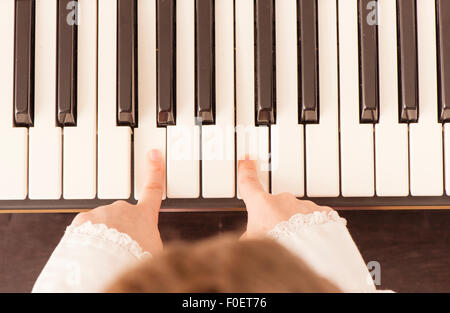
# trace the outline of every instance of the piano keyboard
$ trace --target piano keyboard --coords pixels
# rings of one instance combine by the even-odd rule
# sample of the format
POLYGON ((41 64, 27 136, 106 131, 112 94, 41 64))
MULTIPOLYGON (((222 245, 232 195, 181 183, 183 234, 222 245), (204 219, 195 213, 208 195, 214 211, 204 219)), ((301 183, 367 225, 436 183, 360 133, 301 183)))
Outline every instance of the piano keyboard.
POLYGON ((136 201, 143 185, 146 151, 157 148, 163 152, 166 168, 166 189, 162 209, 243 209, 236 182, 237 161, 248 155, 257 161, 259 178, 267 191, 272 193, 289 192, 299 197, 336 207, 359 206, 450 206, 450 12, 450 2, 445 0, 61 0, 0 0, 0 147, 0 210, 62 209, 67 210, 90 208, 119 199, 136 201))

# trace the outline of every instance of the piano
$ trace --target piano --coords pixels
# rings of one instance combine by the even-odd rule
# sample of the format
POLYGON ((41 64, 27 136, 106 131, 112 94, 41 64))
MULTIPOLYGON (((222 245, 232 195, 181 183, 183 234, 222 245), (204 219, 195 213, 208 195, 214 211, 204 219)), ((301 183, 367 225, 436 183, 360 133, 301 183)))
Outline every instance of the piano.
POLYGON ((257 161, 259 178, 267 191, 272 193, 289 192, 300 198, 339 208, 450 208, 450 30, 450 0, 84 0, 0 0, 0 212, 78 211, 124 199, 135 203, 142 187, 146 151, 157 148, 163 152, 166 168, 166 186, 162 211, 221 210, 243 210, 236 180, 237 161, 248 155, 257 161))

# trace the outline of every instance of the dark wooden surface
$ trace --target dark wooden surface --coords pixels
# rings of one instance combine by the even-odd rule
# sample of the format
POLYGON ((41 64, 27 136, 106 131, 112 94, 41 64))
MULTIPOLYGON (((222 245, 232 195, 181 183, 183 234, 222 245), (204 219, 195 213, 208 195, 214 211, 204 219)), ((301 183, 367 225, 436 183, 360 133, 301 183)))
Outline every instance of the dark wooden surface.
MULTIPOLYGON (((450 292, 450 211, 345 211, 340 214, 347 219, 350 231, 366 262, 377 261, 381 264, 381 288, 390 289, 401 292, 450 292)), ((29 292, 34 282, 63 233, 65 228, 73 218, 74 214, 0 214, 0 292, 29 292)), ((220 213, 161 213, 160 226, 163 239, 166 243, 177 239, 194 240, 230 231, 243 232, 246 220, 245 212, 222 212, 220 213)))

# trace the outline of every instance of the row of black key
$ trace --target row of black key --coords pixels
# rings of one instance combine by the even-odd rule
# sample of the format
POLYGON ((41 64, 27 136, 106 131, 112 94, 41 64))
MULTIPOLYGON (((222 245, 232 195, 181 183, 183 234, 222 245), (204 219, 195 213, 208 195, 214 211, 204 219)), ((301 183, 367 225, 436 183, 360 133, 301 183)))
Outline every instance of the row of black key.
MULTIPOLYGON (((32 127, 34 122, 34 108, 35 38, 35 13, 36 7, 35 0, 15 0, 15 7, 14 65, 14 125, 17 127, 32 127)), ((77 82, 77 21, 68 18, 67 10, 71 8, 70 4, 71 0, 58 0, 57 5, 57 36, 56 109, 56 123, 60 126, 76 126, 77 82)))
POLYGON ((138 99, 137 94, 138 87, 137 80, 138 82, 137 33, 137 0, 117 0, 117 90, 116 88, 117 96, 117 125, 137 127, 138 113, 137 107, 138 99))
MULTIPOLYGON (((275 24, 275 0, 254 0, 255 46, 255 125, 268 125, 276 123, 276 47, 275 24)), ((117 124, 135 127, 138 121, 137 68, 137 0, 117 0, 117 124)), ((15 0, 14 102, 14 125, 20 127, 32 127, 34 118, 34 94, 35 0, 15 0)), ((318 23, 317 0, 297 0, 298 29, 298 57, 299 123, 319 123, 318 53, 318 23)), ((215 124, 215 57, 214 0, 195 0, 195 31, 196 35, 195 54, 195 92, 196 99, 195 115, 201 124, 215 124)), ((176 0, 156 0, 157 34, 157 121, 159 126, 175 125, 176 118, 176 0)), ((398 75, 399 83, 399 121, 406 123, 417 122, 419 117, 416 0, 397 0, 398 75)), ((76 126, 77 104, 77 23, 71 23, 67 16, 69 0, 58 0, 57 11, 57 86, 56 121, 59 126, 76 126)), ((379 113, 378 58, 378 21, 368 18, 368 10, 373 9, 371 0, 358 0, 360 123, 378 123, 379 113)), ((450 3, 445 0, 436 0, 439 114, 439 121, 450 122, 450 53, 450 3)))
POLYGON ((417 41, 416 0, 403 0, 397 2, 397 19, 398 55, 398 74, 399 96, 399 120, 402 122, 416 122, 418 119, 418 68, 417 41))
POLYGON ((15 27, 14 58, 14 122, 15 126, 22 126, 26 127, 33 126, 34 114, 34 74, 35 70, 34 65, 35 46, 34 42, 35 34, 35 1, 27 0, 29 1, 15 1, 15 27))
POLYGON ((441 122, 450 122, 450 1, 446 0, 436 0, 437 12, 437 37, 438 59, 438 88, 439 118, 441 122))
MULTIPOLYGON (((32 127, 34 119, 34 99, 35 35, 35 13, 36 5, 35 0, 15 0, 14 73, 14 126, 19 127, 32 127)), ((57 0, 57 47, 56 70, 56 124, 61 127, 76 126, 77 114, 77 70, 78 16, 68 14, 73 9, 72 0, 57 0)), ((137 120, 137 0, 117 0, 117 48, 117 125, 123 125, 136 126, 137 120)))
MULTIPOLYGON (((215 38, 214 19, 215 9, 214 0, 196 0, 195 7, 195 68, 195 91, 196 102, 195 112, 198 123, 205 125, 214 124, 215 120, 215 38)), ((158 126, 163 126, 174 125, 176 121, 176 28, 176 0, 156 0, 157 34, 157 120, 158 126)))
MULTIPOLYGON (((397 0, 398 82, 399 123, 413 123, 418 121, 419 117, 418 57, 417 26, 417 5, 416 0, 397 0)), ((359 18, 358 22, 359 30, 359 66, 360 88, 360 123, 377 123, 379 116, 378 56, 378 33, 377 20, 371 22, 365 10, 375 9, 372 6, 374 2, 370 0, 358 0, 358 6, 359 18)), ((450 56, 448 52, 450 47, 450 3, 446 0, 436 0, 437 36, 437 54, 438 64, 437 68, 438 78, 438 89, 439 101, 438 119, 441 123, 450 121, 450 86, 449 82, 450 70, 450 56)))
MULTIPOLYGON (((255 34, 255 125, 269 125, 276 123, 276 93, 275 0, 255 0, 254 14, 255 34)), ((215 85, 214 0, 196 0, 195 24, 196 36, 196 118, 203 124, 213 124, 215 120, 215 85)), ((175 95, 176 73, 175 61, 176 47, 175 20, 176 20, 175 0, 157 0, 157 63, 158 72, 157 77, 158 81, 157 86, 158 126, 175 125, 176 93, 175 95)), ((317 2, 313 0, 298 0, 300 31, 299 39, 299 85, 301 105, 299 111, 299 121, 306 123, 318 123, 318 57, 317 34, 317 2)))
POLYGON ((58 126, 76 126, 77 86, 77 48, 78 38, 76 20, 67 15, 67 8, 70 0, 59 0, 57 8, 57 77, 56 82, 57 122, 58 126))
POLYGON ((254 9, 255 21, 255 83, 256 125, 269 125, 275 123, 276 90, 275 45, 275 5, 273 0, 256 0, 254 9))

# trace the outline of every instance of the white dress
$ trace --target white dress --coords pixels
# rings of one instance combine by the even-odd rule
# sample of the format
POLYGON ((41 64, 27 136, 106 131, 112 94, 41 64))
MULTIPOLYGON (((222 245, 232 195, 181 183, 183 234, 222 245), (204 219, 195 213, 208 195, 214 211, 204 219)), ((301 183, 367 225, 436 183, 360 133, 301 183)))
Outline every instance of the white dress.
MULTIPOLYGON (((87 222, 77 227, 71 226, 67 227, 65 234, 51 256, 36 282, 33 288, 33 292, 101 292, 122 272, 126 270, 143 258, 152 257, 149 253, 142 250, 138 243, 129 236, 114 229, 109 228, 102 224, 94 224, 87 222)), ((375 285, 367 267, 346 226, 346 220, 340 217, 337 212, 316 212, 307 215, 299 214, 295 215, 288 220, 279 224, 266 234, 273 238, 304 260, 313 269, 319 274, 327 278, 345 292, 376 292, 375 285)))

